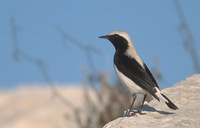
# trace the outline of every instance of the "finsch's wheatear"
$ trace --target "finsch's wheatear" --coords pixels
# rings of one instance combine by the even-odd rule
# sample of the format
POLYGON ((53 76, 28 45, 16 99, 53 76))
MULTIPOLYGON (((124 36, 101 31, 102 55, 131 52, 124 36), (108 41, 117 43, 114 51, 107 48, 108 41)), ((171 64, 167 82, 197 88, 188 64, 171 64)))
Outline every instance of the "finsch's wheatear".
POLYGON ((152 74, 146 65, 138 55, 129 35, 125 32, 121 31, 114 31, 109 34, 104 36, 100 36, 100 38, 108 39, 114 46, 116 51, 115 50, 114 61, 114 68, 117 75, 119 79, 122 83, 124 85, 128 88, 133 96, 133 101, 128 112, 127 111, 126 116, 129 116, 131 110, 134 105, 134 107, 141 106, 139 110, 138 109, 138 113, 142 114, 141 111, 145 100, 149 102, 150 101, 152 100, 152 96, 158 100, 159 101, 161 100, 165 102, 168 107, 175 110, 179 108, 173 103, 163 94, 162 94, 158 85, 152 74))

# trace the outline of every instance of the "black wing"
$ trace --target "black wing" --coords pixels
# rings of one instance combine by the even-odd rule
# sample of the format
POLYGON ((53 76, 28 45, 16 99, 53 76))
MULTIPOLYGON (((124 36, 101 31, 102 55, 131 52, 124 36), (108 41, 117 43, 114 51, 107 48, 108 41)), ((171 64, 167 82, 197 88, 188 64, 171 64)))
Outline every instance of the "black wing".
POLYGON ((152 76, 147 73, 148 71, 145 70, 136 60, 125 55, 121 55, 117 54, 119 55, 115 55, 114 60, 114 62, 120 72, 121 72, 127 77, 133 81, 138 85, 149 93, 153 96, 158 100, 160 99, 155 95, 156 91, 155 87, 159 87, 158 86, 155 82, 154 83, 155 79, 150 78, 154 76, 152 76))
POLYGON ((144 62, 144 66, 147 73, 152 80, 156 86, 157 87, 160 89, 156 81, 151 72, 148 68, 144 62))

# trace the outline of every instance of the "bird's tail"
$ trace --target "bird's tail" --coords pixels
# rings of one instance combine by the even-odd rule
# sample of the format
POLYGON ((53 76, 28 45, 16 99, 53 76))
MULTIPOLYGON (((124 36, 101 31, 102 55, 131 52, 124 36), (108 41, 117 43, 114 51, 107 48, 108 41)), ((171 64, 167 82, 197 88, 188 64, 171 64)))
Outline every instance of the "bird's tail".
POLYGON ((175 110, 179 108, 172 102, 163 94, 161 92, 161 95, 165 98, 165 102, 166 104, 169 108, 175 110))
POLYGON ((161 92, 158 88, 155 88, 157 92, 155 93, 156 95, 159 99, 158 101, 162 100, 163 101, 164 101, 169 108, 175 110, 179 108, 173 103, 163 94, 161 92))

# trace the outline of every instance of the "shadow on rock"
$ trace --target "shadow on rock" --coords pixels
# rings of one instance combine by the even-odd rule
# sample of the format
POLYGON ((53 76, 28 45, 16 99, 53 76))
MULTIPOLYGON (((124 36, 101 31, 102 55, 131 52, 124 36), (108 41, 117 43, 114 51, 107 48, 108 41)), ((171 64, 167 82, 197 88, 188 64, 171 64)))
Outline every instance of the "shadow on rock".
POLYGON ((157 110, 154 108, 150 106, 146 105, 144 105, 142 110, 145 111, 153 112, 157 112, 161 114, 167 115, 171 114, 175 114, 173 112, 169 112, 157 110))

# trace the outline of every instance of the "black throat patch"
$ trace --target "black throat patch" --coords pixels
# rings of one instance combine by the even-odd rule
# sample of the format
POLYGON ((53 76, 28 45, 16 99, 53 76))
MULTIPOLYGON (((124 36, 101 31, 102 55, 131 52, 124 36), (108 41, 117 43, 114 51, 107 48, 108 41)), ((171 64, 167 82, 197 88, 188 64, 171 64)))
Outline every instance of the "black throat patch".
POLYGON ((116 50, 116 52, 120 52, 124 53, 128 48, 128 41, 123 37, 117 34, 113 35, 112 34, 109 38, 109 39, 114 46, 116 50))

